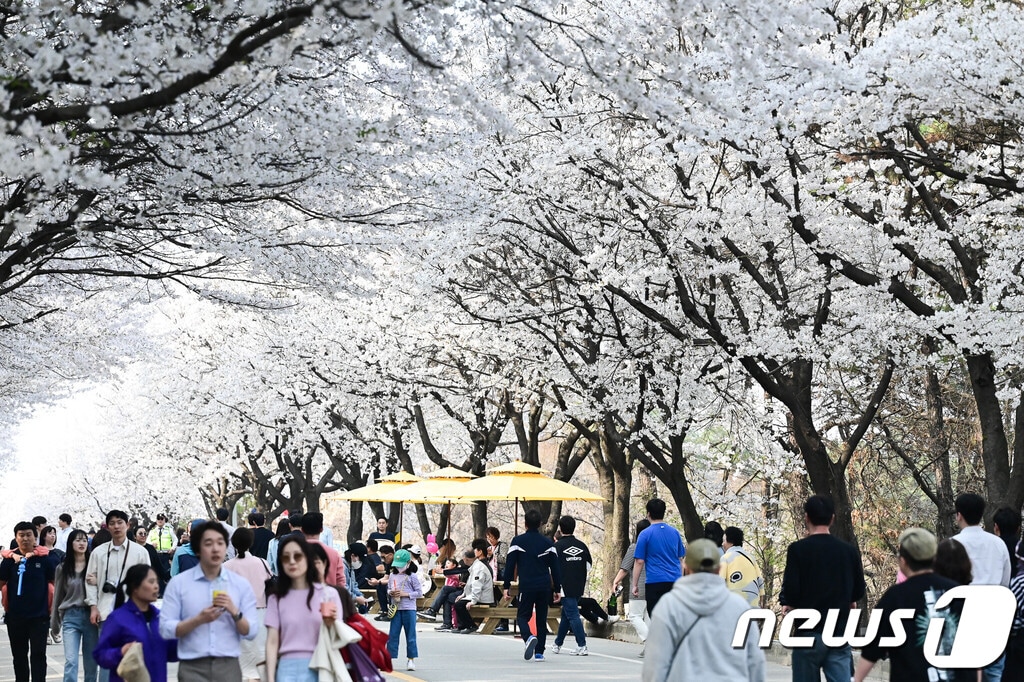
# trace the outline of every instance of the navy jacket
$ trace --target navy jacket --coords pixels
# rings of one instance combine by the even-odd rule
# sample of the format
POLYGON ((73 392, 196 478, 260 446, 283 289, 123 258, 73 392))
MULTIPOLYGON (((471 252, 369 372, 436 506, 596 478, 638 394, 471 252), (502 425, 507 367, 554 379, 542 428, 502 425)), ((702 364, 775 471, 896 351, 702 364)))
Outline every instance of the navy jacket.
POLYGON ((557 553, 553 542, 535 529, 528 529, 525 533, 515 537, 510 541, 504 576, 504 588, 508 589, 518 573, 519 592, 542 591, 560 592, 561 582, 557 553))

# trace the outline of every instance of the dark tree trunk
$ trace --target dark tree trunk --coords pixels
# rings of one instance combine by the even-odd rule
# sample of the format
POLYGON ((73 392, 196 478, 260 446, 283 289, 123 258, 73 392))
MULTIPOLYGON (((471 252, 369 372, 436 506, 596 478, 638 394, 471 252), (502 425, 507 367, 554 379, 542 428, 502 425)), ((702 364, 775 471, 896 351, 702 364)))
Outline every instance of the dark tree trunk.
POLYGON ((357 501, 353 501, 349 503, 350 510, 347 537, 347 544, 351 544, 357 542, 362 542, 365 537, 362 514, 363 514, 363 502, 357 501))
POLYGON ((1002 408, 997 393, 998 388, 995 379, 996 371, 991 353, 980 355, 966 354, 966 361, 979 422, 982 444, 982 457, 985 469, 985 480, 987 504, 985 517, 987 526, 991 527, 991 516, 998 508, 1013 504, 1019 511, 1020 501, 1011 499, 1009 449, 1003 421, 1002 408))
POLYGON ((950 465, 949 445, 947 440, 940 380, 934 369, 927 368, 924 379, 928 441, 928 450, 935 463, 934 468, 935 482, 934 491, 936 507, 936 531, 939 538, 948 538, 958 532, 955 517, 954 497, 950 465))

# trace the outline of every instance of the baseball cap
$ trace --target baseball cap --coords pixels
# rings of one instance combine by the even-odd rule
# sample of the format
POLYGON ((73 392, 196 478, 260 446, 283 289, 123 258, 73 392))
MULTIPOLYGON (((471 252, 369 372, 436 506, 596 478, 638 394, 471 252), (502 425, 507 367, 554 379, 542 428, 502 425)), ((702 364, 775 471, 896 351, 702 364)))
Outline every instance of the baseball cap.
POLYGON ((903 531, 898 538, 898 545, 908 556, 916 561, 929 561, 934 559, 937 551, 937 541, 935 535, 926 529, 918 527, 912 527, 903 531))
POLYGON ((392 561, 392 567, 396 569, 402 569, 410 563, 411 559, 411 555, 409 551, 403 549, 396 552, 392 561))
POLYGON ((423 553, 419 545, 413 545, 407 548, 410 554, 414 556, 419 556, 423 553))
POLYGON ((687 569, 692 572, 707 571, 717 571, 720 563, 721 553, 718 547, 713 541, 706 539, 699 539, 690 543, 685 550, 684 563, 687 569))

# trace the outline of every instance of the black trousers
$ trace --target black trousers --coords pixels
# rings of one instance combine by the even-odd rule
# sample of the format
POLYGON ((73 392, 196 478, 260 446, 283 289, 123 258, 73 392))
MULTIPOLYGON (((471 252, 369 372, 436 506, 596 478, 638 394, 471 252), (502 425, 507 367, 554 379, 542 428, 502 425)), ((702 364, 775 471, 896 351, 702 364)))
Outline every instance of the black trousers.
POLYGON ((645 584, 646 598, 646 604, 648 615, 653 616, 654 609, 661 597, 670 592, 675 582, 648 582, 645 584))
POLYGON ((519 601, 517 613, 517 624, 524 642, 533 634, 537 639, 536 653, 544 653, 547 631, 547 621, 548 603, 552 595, 550 589, 541 591, 534 591, 520 592, 518 597, 519 601), (536 617, 537 633, 531 633, 529 621, 533 615, 534 609, 536 609, 536 617))
POLYGON ((608 620, 608 614, 601 606, 599 602, 595 599, 587 597, 582 597, 578 599, 578 606, 580 614, 583 618, 593 623, 597 623, 601 619, 608 620))
POLYGON ((454 609, 457 616, 458 624, 460 629, 473 628, 477 627, 477 624, 470 614, 468 605, 470 601, 461 599, 457 599, 454 603, 454 609))
POLYGON ((1007 646, 1005 664, 1003 674, 1001 678, 1002 682, 1020 682, 1024 681, 1024 631, 1011 634, 1007 646))
POLYGON ((45 616, 37 618, 23 618, 7 615, 5 619, 12 653, 16 682, 45 682, 47 665, 46 658, 47 636, 49 625, 49 618, 45 616))

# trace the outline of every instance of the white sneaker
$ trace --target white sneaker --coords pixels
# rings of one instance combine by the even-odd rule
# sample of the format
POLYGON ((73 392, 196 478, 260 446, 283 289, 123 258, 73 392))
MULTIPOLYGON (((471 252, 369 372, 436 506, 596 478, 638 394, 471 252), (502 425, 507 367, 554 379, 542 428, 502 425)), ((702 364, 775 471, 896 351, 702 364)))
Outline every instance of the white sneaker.
POLYGON ((587 656, 589 652, 586 646, 582 646, 573 651, 572 654, 578 656, 587 656))
POLYGON ((415 659, 409 659, 407 665, 407 671, 415 671, 416 669, 415 659))
POLYGON ((555 654, 559 654, 560 653, 562 648, 560 645, 554 644, 551 647, 551 652, 555 654))

